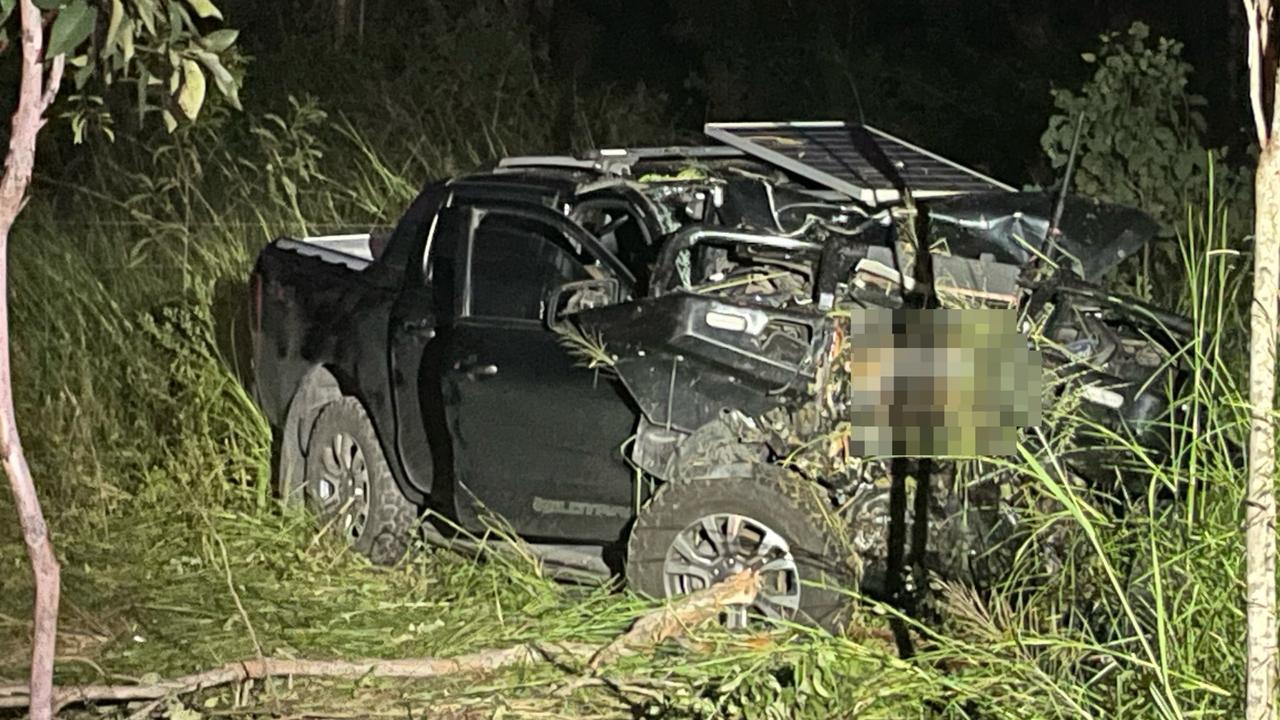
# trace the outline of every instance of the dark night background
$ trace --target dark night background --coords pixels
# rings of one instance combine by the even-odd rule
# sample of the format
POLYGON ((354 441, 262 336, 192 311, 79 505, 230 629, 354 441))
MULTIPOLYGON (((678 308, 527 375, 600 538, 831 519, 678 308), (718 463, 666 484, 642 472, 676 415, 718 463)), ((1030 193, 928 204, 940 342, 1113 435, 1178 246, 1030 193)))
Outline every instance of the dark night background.
MULTIPOLYGON (((1208 98, 1206 146, 1240 146, 1247 141, 1247 91, 1243 61, 1244 24, 1238 1, 1162 2, 1155 0, 988 0, 904 0, 883 3, 864 0, 703 0, 696 2, 604 0, 505 4, 526 32, 543 76, 583 91, 606 86, 629 89, 639 84, 666 98, 666 115, 677 130, 696 131, 705 120, 865 118, 868 122, 1017 183, 1052 181, 1038 144, 1051 108, 1050 87, 1078 87, 1091 71, 1079 56, 1096 45, 1099 32, 1125 29, 1136 19, 1151 25, 1152 34, 1185 41, 1185 57, 1196 69, 1191 90, 1208 98)), ((228 24, 241 29, 243 48, 255 57, 245 91, 248 104, 272 103, 287 93, 313 92, 327 108, 361 104, 372 90, 390 95, 411 94, 432 70, 414 52, 427 43, 441 17, 465 15, 473 3, 446 0, 436 3, 365 0, 363 41, 351 36, 339 50, 334 44, 333 0, 226 0, 228 24)), ((459 64, 482 62, 463 45, 455 58, 459 64)))

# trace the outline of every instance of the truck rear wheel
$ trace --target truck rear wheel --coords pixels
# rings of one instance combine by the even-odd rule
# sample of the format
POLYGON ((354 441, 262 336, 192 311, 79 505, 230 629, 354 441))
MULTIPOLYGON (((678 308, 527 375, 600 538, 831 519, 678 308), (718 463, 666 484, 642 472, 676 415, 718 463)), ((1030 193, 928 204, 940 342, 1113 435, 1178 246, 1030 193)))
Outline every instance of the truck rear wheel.
POLYGON ((394 564, 404 556, 409 547, 417 517, 417 507, 403 495, 389 469, 372 425, 358 400, 347 396, 322 407, 311 433, 305 460, 304 493, 307 506, 329 531, 347 540, 355 550, 379 564, 394 564))
POLYGON ((853 599, 844 590, 856 587, 859 567, 841 527, 826 508, 816 488, 778 467, 761 464, 736 477, 687 479, 663 485, 636 519, 627 548, 626 577, 633 590, 654 597, 673 597, 698 590, 751 566, 761 572, 762 589, 754 605, 729 611, 722 619, 731 629, 746 626, 751 616, 800 621, 837 632, 842 629, 853 599))

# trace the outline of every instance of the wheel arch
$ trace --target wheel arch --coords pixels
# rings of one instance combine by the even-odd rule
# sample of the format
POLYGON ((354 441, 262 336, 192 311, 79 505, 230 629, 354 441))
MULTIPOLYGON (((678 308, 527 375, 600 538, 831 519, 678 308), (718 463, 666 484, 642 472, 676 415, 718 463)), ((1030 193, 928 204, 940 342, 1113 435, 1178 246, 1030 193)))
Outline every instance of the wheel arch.
POLYGON ((347 397, 355 398, 361 405, 373 428, 383 455, 401 491, 414 502, 422 503, 425 499, 420 492, 407 486, 399 471, 397 455, 393 454, 395 449, 382 434, 364 402, 353 388, 353 383, 345 382, 337 369, 328 365, 316 365, 303 376, 289 402, 285 418, 276 440, 275 486, 280 498, 289 506, 301 501, 300 493, 305 476, 305 460, 312 431, 322 409, 331 403, 347 397))
POLYGON ((751 467, 766 460, 768 448, 763 439, 745 437, 740 418, 731 413, 723 413, 692 432, 676 440, 668 451, 659 478, 666 482, 678 482, 697 477, 733 477, 745 472, 749 472, 751 467))
POLYGON ((342 398, 344 394, 336 374, 327 366, 316 366, 305 374, 291 398, 278 439, 275 489, 286 506, 301 503, 301 491, 305 474, 305 456, 310 435, 320 411, 325 405, 342 398))

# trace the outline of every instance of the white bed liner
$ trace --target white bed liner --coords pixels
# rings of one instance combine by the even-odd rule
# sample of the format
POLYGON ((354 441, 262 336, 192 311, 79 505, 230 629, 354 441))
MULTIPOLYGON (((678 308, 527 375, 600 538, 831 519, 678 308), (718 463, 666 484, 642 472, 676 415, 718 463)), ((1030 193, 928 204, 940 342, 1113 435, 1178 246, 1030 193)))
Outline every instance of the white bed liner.
POLYGON ((282 249, 293 251, 301 255, 315 257, 330 263, 342 265, 356 271, 365 269, 374 260, 370 244, 371 235, 367 233, 305 237, 300 239, 286 238, 277 241, 277 246, 282 249))

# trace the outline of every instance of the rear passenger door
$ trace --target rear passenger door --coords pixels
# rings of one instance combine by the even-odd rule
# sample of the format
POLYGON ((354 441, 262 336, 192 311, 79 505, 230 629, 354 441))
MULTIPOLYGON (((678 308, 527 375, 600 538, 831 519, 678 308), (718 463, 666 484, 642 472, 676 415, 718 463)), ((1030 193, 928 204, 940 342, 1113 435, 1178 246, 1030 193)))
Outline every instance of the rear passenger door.
POLYGON ((470 220, 461 245, 457 319, 432 342, 440 357, 433 364, 444 407, 453 463, 452 504, 464 526, 480 530, 486 510, 499 516, 525 537, 611 541, 619 539, 631 516, 633 483, 621 448, 633 432, 637 417, 620 385, 575 361, 544 320, 546 292, 563 283, 600 275, 595 259, 563 226, 492 208, 470 210, 470 220))

